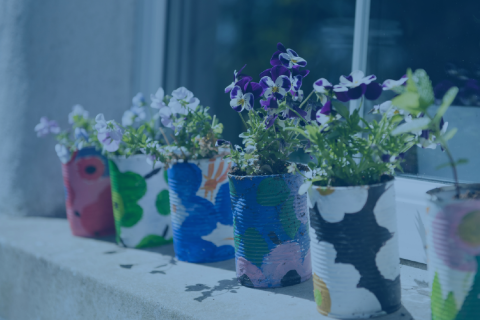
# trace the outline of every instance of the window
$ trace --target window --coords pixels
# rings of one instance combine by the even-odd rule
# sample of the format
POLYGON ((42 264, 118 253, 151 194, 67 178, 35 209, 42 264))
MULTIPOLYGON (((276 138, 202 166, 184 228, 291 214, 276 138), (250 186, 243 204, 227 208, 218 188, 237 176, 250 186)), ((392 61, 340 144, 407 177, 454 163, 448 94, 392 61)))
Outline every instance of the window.
MULTIPOLYGON (((209 105, 225 126, 225 138, 239 144, 242 125, 236 114, 229 108, 229 97, 222 91, 232 80, 232 72, 247 63, 245 72, 257 79, 259 73, 269 67, 268 59, 278 41, 298 51, 308 62, 307 69, 312 71, 303 84, 304 91, 308 92, 316 78, 323 77, 335 82, 342 74, 347 75, 353 69, 365 70, 367 74, 375 73, 380 81, 400 78, 408 67, 425 69, 431 77, 438 97, 452 83, 461 89, 459 96, 444 118, 450 127, 456 127, 460 130, 451 141, 451 149, 457 158, 469 158, 469 164, 459 167, 460 179, 467 182, 480 182, 479 158, 480 152, 480 76, 480 2, 473 0, 458 0, 453 6, 451 1, 441 0, 414 1, 350 0, 325 1, 309 0, 168 0, 163 81, 167 92, 181 85, 191 89, 200 98, 203 105, 209 105)), ((403 174, 399 174, 396 185, 398 225, 400 236, 400 254, 402 258, 425 263, 425 237, 423 217, 427 204, 425 192, 451 180, 450 168, 435 169, 447 160, 439 147, 435 150, 415 148, 408 153, 403 174)), ((374 104, 367 101, 363 112, 368 112, 374 104)))

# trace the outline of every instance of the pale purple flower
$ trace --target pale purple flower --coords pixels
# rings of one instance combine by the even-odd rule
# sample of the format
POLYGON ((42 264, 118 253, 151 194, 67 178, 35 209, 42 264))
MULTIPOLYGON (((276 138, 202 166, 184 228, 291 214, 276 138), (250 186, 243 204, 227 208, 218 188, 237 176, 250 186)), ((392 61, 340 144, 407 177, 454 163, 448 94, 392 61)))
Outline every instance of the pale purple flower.
POLYGON ((173 124, 172 113, 171 109, 168 107, 164 107, 159 110, 159 113, 158 113, 161 119, 161 122, 164 127, 173 129, 175 128, 173 124))
POLYGON ((269 114, 265 119, 265 123, 266 129, 268 129, 273 126, 274 123, 278 116, 276 115, 278 114, 269 114))
POLYGON ((99 141, 103 146, 105 150, 109 152, 113 152, 117 151, 122 140, 123 136, 123 132, 121 128, 112 120, 106 122, 103 114, 98 114, 95 119, 96 121, 95 129, 97 130, 97 137, 99 141))
POLYGON ((189 111, 194 111, 200 102, 198 98, 194 97, 193 93, 184 87, 180 87, 172 92, 172 98, 171 98, 168 106, 170 107, 173 114, 178 114, 187 115, 189 111))
POLYGON ((69 162, 71 158, 71 153, 64 145, 58 144, 55 145, 55 150, 57 154, 57 155, 62 163, 65 164, 69 162))
POLYGON ((272 78, 268 76, 261 77, 260 84, 264 90, 264 95, 267 99, 272 96, 279 100, 282 100, 290 89, 291 87, 290 75, 290 71, 286 68, 282 66, 276 66, 271 69, 272 78))
POLYGON ((150 99, 151 97, 151 107, 156 109, 160 109, 164 107, 166 107, 166 105, 163 100, 165 96, 163 88, 160 87, 155 94, 156 95, 151 94, 150 99))
POLYGON ((315 81, 313 85, 314 89, 317 93, 326 94, 327 94, 331 91, 333 87, 331 83, 327 80, 325 78, 321 78, 316 81, 315 81))
POLYGON ((282 65, 290 69, 291 67, 296 66, 305 67, 307 64, 306 60, 300 57, 294 50, 290 49, 286 49, 287 53, 281 53, 279 56, 279 60, 281 61, 282 65))
POLYGON ((340 84, 333 87, 335 94, 337 99, 343 102, 346 102, 353 99, 354 100, 359 98, 365 95, 365 98, 371 100, 375 100, 381 95, 382 91, 382 86, 373 80, 376 80, 376 76, 372 75, 365 77, 363 71, 357 70, 352 72, 349 76, 340 76, 340 84))
POLYGON ((38 137, 42 137, 47 135, 50 133, 56 134, 60 133, 60 128, 55 120, 50 120, 46 117, 41 117, 40 119, 40 123, 36 125, 34 129, 36 132, 38 137))
POLYGON ((72 107, 72 112, 69 113, 68 118, 70 124, 73 124, 74 122, 74 118, 75 116, 79 116, 86 119, 89 115, 88 111, 85 110, 81 105, 77 104, 72 107))
POLYGON ((145 106, 146 104, 145 98, 144 95, 140 92, 139 92, 132 98, 132 102, 134 106, 141 107, 145 106))
POLYGON ((225 88, 225 93, 227 93, 229 92, 237 85, 241 87, 245 84, 252 80, 252 77, 245 75, 241 73, 246 66, 245 64, 238 72, 235 69, 234 74, 233 81, 230 85, 225 88), (244 80, 242 82, 243 85, 242 85, 238 83, 240 80, 244 80))
POLYGON ((230 99, 231 97, 230 105, 234 110, 238 112, 242 112, 244 109, 251 110, 253 109, 254 105, 254 95, 251 93, 247 93, 243 94, 242 89, 238 86, 234 86, 230 93, 230 99))
POLYGON ((90 140, 89 139, 89 136, 87 132, 84 128, 82 128, 76 127, 74 133, 76 139, 82 139, 86 141, 90 140))
POLYGON ((146 119, 146 115, 145 108, 140 106, 134 105, 130 108, 131 109, 125 111, 122 117, 122 126, 126 127, 141 123, 142 122, 146 119))
POLYGON ((399 80, 396 80, 388 79, 383 82, 382 87, 383 90, 390 90, 396 87, 404 85, 408 79, 407 75, 403 75, 399 80))

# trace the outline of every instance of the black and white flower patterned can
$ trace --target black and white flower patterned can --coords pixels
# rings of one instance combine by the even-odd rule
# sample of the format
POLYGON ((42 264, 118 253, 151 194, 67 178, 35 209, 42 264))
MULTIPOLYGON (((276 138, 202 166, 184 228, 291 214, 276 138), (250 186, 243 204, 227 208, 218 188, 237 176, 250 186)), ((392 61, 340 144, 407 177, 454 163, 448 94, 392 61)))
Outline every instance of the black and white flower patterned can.
POLYGON ((395 312, 401 307, 400 269, 399 260, 398 237, 396 222, 395 195, 393 180, 375 185, 325 188, 312 186, 309 191, 310 207, 312 269, 314 285, 314 293, 318 311, 325 316, 341 319, 356 319, 369 318, 395 312))

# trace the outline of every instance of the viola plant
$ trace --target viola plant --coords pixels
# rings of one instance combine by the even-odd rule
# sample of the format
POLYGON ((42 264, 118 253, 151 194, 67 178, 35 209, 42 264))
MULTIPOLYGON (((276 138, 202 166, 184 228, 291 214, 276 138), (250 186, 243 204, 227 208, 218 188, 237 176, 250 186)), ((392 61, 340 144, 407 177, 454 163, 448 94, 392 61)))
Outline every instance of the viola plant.
POLYGON ((164 143, 155 139, 148 140, 144 151, 153 159, 169 163, 180 160, 184 161, 202 159, 210 159, 221 155, 225 150, 216 146, 216 142, 220 138, 223 131, 223 126, 215 116, 210 116, 208 107, 204 107, 200 105, 200 100, 193 95, 193 93, 184 87, 180 87, 172 92, 171 95, 165 95, 163 89, 159 88, 155 94, 151 96, 151 107, 158 110, 154 117, 159 118, 161 123, 165 130, 160 129, 164 143))
POLYGON ((65 164, 70 160, 73 153, 86 147, 91 147, 91 146, 99 148, 99 143, 94 133, 94 120, 88 117, 89 113, 80 105, 74 105, 68 116, 68 121, 72 128, 68 129, 62 130, 55 120, 51 120, 46 117, 42 117, 39 124, 34 127, 38 137, 44 137, 50 134, 54 134, 56 138, 57 142, 55 149, 60 160, 65 164))
POLYGON ((289 173, 289 156, 303 144, 297 132, 287 129, 291 128, 301 128, 311 121, 310 116, 312 109, 316 108, 315 104, 303 102, 302 80, 308 75, 309 70, 300 69, 307 65, 306 61, 297 54, 294 50, 285 48, 282 43, 277 43, 277 49, 270 61, 271 67, 261 73, 259 82, 253 82, 251 77, 240 73, 245 67, 238 72, 234 71, 234 81, 224 91, 230 93, 230 105, 234 111, 238 112, 247 130, 240 135, 243 140, 244 148, 237 145, 232 146, 230 142, 222 140, 218 141, 217 146, 228 146, 232 149, 229 156, 236 165, 233 172, 237 175, 264 175, 289 173), (247 121, 242 114, 245 110, 248 115, 247 121), (259 98, 259 104, 255 103, 259 98))
POLYGON ((431 85, 428 90, 423 88, 428 78, 423 70, 417 70, 414 75, 410 71, 398 80, 385 80, 381 86, 376 80, 375 74, 365 77, 362 71, 354 71, 348 76, 341 76, 339 84, 333 85, 323 77, 314 83, 314 91, 322 106, 315 111, 316 122, 311 122, 304 128, 294 128, 290 129, 303 135, 310 142, 304 150, 317 160, 308 164, 313 172, 313 177, 307 180, 300 191, 305 192, 312 184, 320 186, 349 186, 370 185, 390 180, 396 169, 402 170, 401 164, 407 151, 415 145, 425 148, 433 148, 452 137, 455 131, 445 132, 448 124, 443 121, 443 114, 451 102, 450 96, 455 92, 447 94, 440 110, 433 118, 426 113, 427 108, 434 103, 431 85), (365 99, 376 100, 386 89, 401 94, 391 100, 375 106, 370 113, 381 115, 380 119, 368 120, 360 114, 361 107, 365 99), (359 107, 351 112, 342 102, 361 99, 359 107))

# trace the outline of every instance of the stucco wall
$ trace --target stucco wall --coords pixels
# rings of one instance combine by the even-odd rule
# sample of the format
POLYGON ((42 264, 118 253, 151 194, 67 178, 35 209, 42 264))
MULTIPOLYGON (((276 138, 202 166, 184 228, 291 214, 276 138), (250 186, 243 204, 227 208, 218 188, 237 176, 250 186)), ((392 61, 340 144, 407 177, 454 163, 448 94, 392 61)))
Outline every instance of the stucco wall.
POLYGON ((58 120, 61 127, 67 126, 67 116, 74 104, 82 104, 93 116, 102 111, 107 118, 119 118, 124 109, 129 107, 132 91, 136 5, 134 0, 97 0, 93 1, 73 0, 0 0, 0 215, 53 215, 60 216, 65 214, 60 163, 54 151, 54 137, 37 138, 33 129, 43 115, 58 120))

